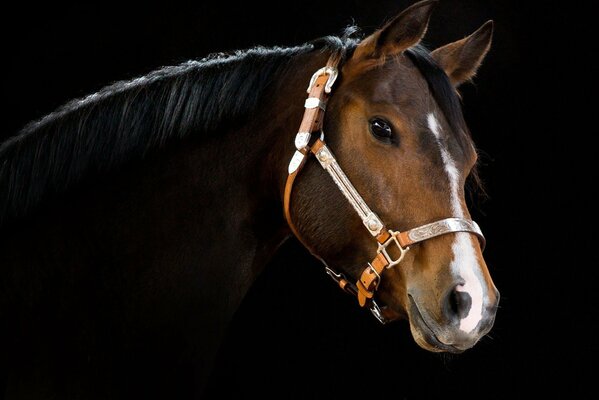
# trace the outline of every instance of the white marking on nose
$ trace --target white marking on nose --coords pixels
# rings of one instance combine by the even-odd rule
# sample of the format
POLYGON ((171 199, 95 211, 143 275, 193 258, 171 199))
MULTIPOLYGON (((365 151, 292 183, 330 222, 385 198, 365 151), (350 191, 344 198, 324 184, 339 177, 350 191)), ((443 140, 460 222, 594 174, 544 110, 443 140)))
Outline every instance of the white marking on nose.
MULTIPOLYGON (((453 260, 449 266, 456 277, 457 276, 464 280, 464 284, 457 286, 456 290, 468 293, 472 300, 470 309, 467 316, 460 320, 460 329, 466 332, 470 332, 475 329, 482 317, 484 294, 481 273, 480 275, 481 268, 476 257, 471 235, 467 233, 461 232, 455 234, 455 239, 452 248, 454 255, 453 260)), ((448 176, 450 188, 450 199, 452 211, 454 217, 463 218, 465 214, 462 208, 462 204, 459 197, 459 174, 454 161, 441 140, 441 129, 437 119, 433 113, 427 114, 427 121, 429 128, 437 140, 446 172, 448 176)))
POLYGON ((460 329, 466 332, 470 332, 474 330, 482 318, 484 292, 479 271, 481 268, 476 258, 471 235, 467 233, 462 232, 457 233, 452 248, 455 257, 450 265, 451 270, 458 275, 464 280, 464 284, 456 286, 456 291, 465 292, 469 294, 471 298, 471 306, 467 315, 460 320, 460 329))

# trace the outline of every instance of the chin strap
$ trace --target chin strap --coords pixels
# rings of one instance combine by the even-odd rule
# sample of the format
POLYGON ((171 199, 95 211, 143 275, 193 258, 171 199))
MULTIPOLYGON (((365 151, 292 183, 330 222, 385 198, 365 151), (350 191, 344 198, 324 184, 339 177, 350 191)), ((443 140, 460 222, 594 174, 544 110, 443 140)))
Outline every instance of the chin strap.
POLYGON ((284 214, 290 228, 297 238, 306 248, 311 249, 301 237, 291 217, 290 204, 294 182, 310 155, 314 155, 321 165, 328 173, 360 217, 364 225, 377 242, 378 246, 376 256, 368 263, 355 284, 351 283, 344 275, 336 272, 327 266, 325 271, 345 291, 357 297, 360 307, 368 307, 382 324, 399 318, 398 313, 386 307, 380 307, 374 299, 375 293, 381 282, 384 271, 400 263, 412 245, 444 234, 458 232, 468 232, 477 236, 483 249, 485 244, 485 238, 475 221, 461 218, 448 218, 402 232, 387 229, 378 216, 368 206, 342 170, 332 152, 325 143, 322 128, 326 104, 333 85, 338 75, 337 66, 340 60, 340 54, 334 53, 329 59, 325 67, 318 70, 312 77, 307 91, 309 95, 305 102, 305 112, 298 132, 295 139, 296 150, 289 164, 288 175, 284 191, 284 214))

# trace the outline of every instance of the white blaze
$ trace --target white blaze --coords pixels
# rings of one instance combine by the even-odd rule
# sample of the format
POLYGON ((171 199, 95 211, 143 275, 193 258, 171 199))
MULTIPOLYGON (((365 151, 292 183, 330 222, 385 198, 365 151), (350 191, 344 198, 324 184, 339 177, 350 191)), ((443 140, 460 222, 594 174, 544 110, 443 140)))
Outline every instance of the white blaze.
MULTIPOLYGON (((453 273, 464 280, 464 284, 457 286, 456 290, 468 293, 470 295, 472 303, 468 315, 460 321, 460 329, 466 332, 470 332, 475 329, 482 317, 483 301, 483 292, 482 279, 480 275, 481 268, 476 257, 471 235, 464 232, 459 232, 455 234, 455 240, 452 246, 452 250, 454 254, 450 267, 453 273)), ((449 179, 450 189, 450 198, 453 217, 464 218, 464 213, 459 196, 459 173, 453 160, 446 147, 442 144, 440 127, 438 121, 433 113, 429 113, 427 117, 428 126, 436 138, 439 145, 442 159, 449 179)))

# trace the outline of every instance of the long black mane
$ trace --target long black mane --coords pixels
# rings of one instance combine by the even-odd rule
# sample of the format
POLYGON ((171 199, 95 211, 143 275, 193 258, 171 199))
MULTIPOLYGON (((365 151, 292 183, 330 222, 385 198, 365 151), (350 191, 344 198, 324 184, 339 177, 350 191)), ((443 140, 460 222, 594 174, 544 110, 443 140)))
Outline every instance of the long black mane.
MULTIPOLYGON (((356 30, 351 26, 343 37, 327 37, 296 47, 254 48, 229 54, 216 54, 203 59, 163 68, 133 80, 117 82, 87 97, 71 101, 52 113, 28 125, 18 134, 0 145, 0 224, 12 218, 25 215, 47 197, 64 191, 71 185, 80 181, 89 173, 101 173, 113 170, 127 161, 143 158, 147 153, 160 148, 170 141, 184 138, 192 134, 210 133, 244 121, 256 108, 265 89, 295 56, 320 49, 341 50, 350 54, 358 41, 352 37, 356 30)), ((458 99, 443 71, 439 69, 424 48, 416 47, 407 51, 410 57, 425 77, 436 99, 455 131, 467 133, 458 99)))
POLYGON ((296 47, 257 47, 228 54, 222 53, 160 69, 136 79, 114 83, 87 97, 71 101, 52 113, 26 126, 17 135, 0 145, 0 224, 10 218, 24 215, 47 196, 62 192, 91 172, 106 172, 114 169, 126 161, 137 159, 173 140, 184 138, 191 134, 210 133, 241 122, 252 114, 267 86, 294 56, 316 50, 335 49, 350 46, 353 42, 348 38, 327 37, 296 47))

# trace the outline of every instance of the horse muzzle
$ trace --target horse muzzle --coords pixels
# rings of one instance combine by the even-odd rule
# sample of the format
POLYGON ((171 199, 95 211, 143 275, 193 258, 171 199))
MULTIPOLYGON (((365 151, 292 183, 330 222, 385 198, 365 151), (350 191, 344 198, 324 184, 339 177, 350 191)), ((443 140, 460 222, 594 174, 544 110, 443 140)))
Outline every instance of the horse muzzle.
POLYGON ((464 309, 468 307, 468 300, 454 291, 446 297, 441 311, 437 313, 441 316, 438 320, 433 317, 414 296, 408 294, 409 302, 408 313, 411 333, 419 346, 429 351, 438 352, 461 353, 472 347, 484 336, 490 331, 494 323, 500 293, 495 289, 494 300, 489 302, 483 309, 479 321, 472 330, 464 330, 461 326, 460 322, 463 317, 464 309))

